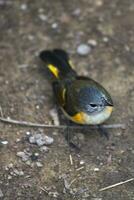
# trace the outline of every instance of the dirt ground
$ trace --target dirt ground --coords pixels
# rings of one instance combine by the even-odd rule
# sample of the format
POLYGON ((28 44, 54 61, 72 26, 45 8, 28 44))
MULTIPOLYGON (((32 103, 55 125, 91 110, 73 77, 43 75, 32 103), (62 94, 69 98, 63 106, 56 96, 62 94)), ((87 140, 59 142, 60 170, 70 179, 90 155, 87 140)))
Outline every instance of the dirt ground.
MULTIPOLYGON (((73 199, 82 200, 134 200, 134 181, 122 185, 102 192, 98 190, 112 184, 127 180, 134 177, 134 98, 134 1, 132 0, 61 0, 42 0, 38 1, 34 0, 0 0, 0 99, 1 115, 14 119, 37 123, 53 123, 53 117, 50 111, 56 107, 52 92, 51 86, 47 75, 41 67, 41 64, 38 58, 38 52, 43 49, 58 48, 62 48, 68 51, 79 74, 89 76, 101 83, 111 94, 114 100, 115 108, 112 117, 105 123, 110 124, 126 124, 125 130, 119 129, 109 129, 110 140, 100 136, 96 129, 94 129, 71 131, 74 138, 79 144, 81 149, 80 152, 70 149, 64 137, 63 130, 46 129, 26 127, 6 124, 0 122, 0 199, 9 200, 48 200, 52 199, 63 200, 69 200, 73 199), (55 139, 48 151, 35 144, 31 144, 28 139, 28 134, 39 133, 39 131, 55 139), (85 56, 78 55, 77 48, 81 44, 86 44, 91 46, 91 52, 85 56), (24 153, 28 152, 30 156, 26 162, 19 155, 20 152, 24 153)), ((66 124, 63 115, 60 124, 66 124)))

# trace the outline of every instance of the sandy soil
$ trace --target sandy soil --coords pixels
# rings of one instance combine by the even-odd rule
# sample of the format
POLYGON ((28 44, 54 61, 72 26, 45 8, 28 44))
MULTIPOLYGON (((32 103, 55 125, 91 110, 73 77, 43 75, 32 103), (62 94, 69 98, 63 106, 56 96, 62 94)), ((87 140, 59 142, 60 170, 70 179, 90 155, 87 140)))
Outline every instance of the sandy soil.
MULTIPOLYGON (((74 139, 80 143, 81 149, 79 153, 69 147, 64 138, 63 130, 41 129, 4 124, 0 121, 0 199, 9 200, 48 200, 52 199, 65 200, 77 199, 78 200, 130 200, 134 199, 134 182, 128 183, 103 192, 98 191, 100 188, 129 179, 134 177, 134 113, 134 58, 133 54, 134 44, 134 28, 133 24, 134 16, 134 0, 72 0, 67 1, 57 0, 42 0, 38 1, 32 0, 0 0, 0 104, 3 116, 15 119, 41 123, 52 123, 51 109, 55 108, 55 102, 53 96, 50 82, 46 73, 44 73, 37 55, 40 50, 51 48, 63 48, 69 52, 76 69, 82 75, 86 75, 91 77, 103 84, 109 91, 114 99, 115 109, 112 116, 107 122, 107 124, 120 123, 127 125, 125 130, 117 129, 108 130, 111 138, 108 140, 100 136, 96 130, 84 130, 73 131, 74 139), (29 143, 28 138, 28 133, 32 134, 39 132, 45 134, 54 138, 54 143, 49 148, 48 152, 44 151, 37 145, 29 143), (91 51, 89 55, 83 57, 77 54, 77 47, 83 43, 91 45, 91 51), (25 163, 21 158, 17 156, 17 152, 29 152, 31 156, 25 163), (91 40, 96 41, 96 46, 92 47, 91 40), (72 158, 73 163, 70 163, 70 158, 72 158), (8 141, 5 145, 3 141, 8 141)), ((67 124, 66 120, 61 120, 60 124, 67 124)))

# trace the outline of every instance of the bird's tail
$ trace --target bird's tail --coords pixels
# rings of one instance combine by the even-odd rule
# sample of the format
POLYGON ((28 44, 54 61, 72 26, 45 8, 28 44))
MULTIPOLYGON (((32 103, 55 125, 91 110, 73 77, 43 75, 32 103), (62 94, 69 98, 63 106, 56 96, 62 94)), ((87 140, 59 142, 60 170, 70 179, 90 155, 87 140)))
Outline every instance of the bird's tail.
POLYGON ((70 77, 74 77, 76 76, 76 72, 72 69, 71 62, 70 62, 68 54, 63 50, 57 49, 55 49, 51 51, 47 50, 41 51, 39 55, 40 59, 45 62, 46 65, 51 72, 55 78, 60 80, 64 79, 68 77, 68 79, 70 75, 70 77))

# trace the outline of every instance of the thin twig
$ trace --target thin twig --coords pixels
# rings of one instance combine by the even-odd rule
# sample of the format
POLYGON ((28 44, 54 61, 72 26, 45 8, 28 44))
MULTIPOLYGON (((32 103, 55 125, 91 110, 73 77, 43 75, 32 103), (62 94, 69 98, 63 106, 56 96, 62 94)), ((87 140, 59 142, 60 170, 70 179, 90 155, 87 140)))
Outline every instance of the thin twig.
POLYGON ((46 188, 41 187, 39 188, 47 194, 49 194, 48 190, 44 189, 46 188))
POLYGON ((69 156, 70 160, 70 164, 73 165, 73 161, 71 153, 69 156))
POLYGON ((0 108, 0 113, 3 119, 3 117, 4 117, 1 105, 0 108))
MULTIPOLYGON (((0 121, 4 123, 14 124, 17 125, 26 126, 40 128, 48 128, 63 129, 69 128, 72 129, 82 129, 87 127, 88 129, 89 127, 89 126, 83 126, 85 127, 81 126, 77 125, 78 126, 74 125, 76 126, 59 125, 51 125, 45 124, 35 123, 24 121, 15 120, 10 118, 6 118, 0 117, 0 121)), ((120 128, 125 129, 125 124, 111 124, 109 125, 102 125, 103 128, 108 129, 120 128)), ((96 126, 91 126, 90 125, 90 129, 96 129, 96 126)))
POLYGON ((73 179, 69 185, 69 187, 73 186, 71 185, 78 179, 74 178, 76 179, 73 179))
POLYGON ((77 167, 76 171, 79 171, 85 167, 83 166, 78 168, 77 167))
POLYGON ((134 181, 134 178, 130 178, 132 179, 129 179, 125 181, 120 182, 106 187, 100 189, 99 191, 103 191, 116 187, 124 184, 129 182, 134 181))

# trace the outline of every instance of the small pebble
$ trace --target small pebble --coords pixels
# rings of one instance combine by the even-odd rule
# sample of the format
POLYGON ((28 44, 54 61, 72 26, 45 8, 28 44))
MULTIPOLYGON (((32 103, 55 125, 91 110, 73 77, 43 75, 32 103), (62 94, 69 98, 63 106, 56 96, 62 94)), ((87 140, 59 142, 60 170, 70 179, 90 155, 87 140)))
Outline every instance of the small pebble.
POLYGON ((27 4, 21 4, 20 9, 24 11, 27 10, 27 4))
POLYGON ((80 44, 77 48, 77 53, 82 56, 84 56, 88 55, 91 51, 91 47, 89 45, 85 44, 80 44))
POLYGON ((54 29, 58 28, 58 24, 56 23, 54 23, 50 26, 54 29))
POLYGON ((25 161, 24 162, 28 160, 30 156, 30 155, 24 152, 20 152, 22 151, 16 153, 18 154, 15 154, 23 160, 21 161, 25 161))
POLYGON ((85 164, 84 160, 81 160, 80 162, 80 166, 81 165, 85 164))
POLYGON ((40 109, 40 106, 38 105, 36 105, 36 109, 40 109))
POLYGON ((45 146, 41 146, 43 147, 40 147, 40 151, 43 152, 47 153, 49 150, 49 148, 45 146))
POLYGON ((11 180, 12 178, 12 176, 10 175, 8 175, 8 180, 11 180))
POLYGON ((106 43, 109 41, 109 38, 107 37, 103 37, 103 42, 107 42, 106 43))
POLYGON ((4 140, 2 141, 0 141, 1 144, 6 145, 8 144, 8 141, 4 140))
POLYGON ((40 20, 44 21, 48 21, 46 20, 48 19, 46 15, 42 14, 39 15, 40 20))
POLYGON ((16 140, 17 143, 21 141, 20 137, 19 139, 18 137, 16 140))
POLYGON ((30 136, 28 135, 32 134, 28 131, 26 133, 26 135, 30 136))
POLYGON ((40 162, 36 162, 37 167, 43 167, 43 164, 40 162))
POLYGON ((97 172, 99 171, 99 168, 95 167, 97 168, 94 168, 94 171, 97 172))
POLYGON ((97 41, 93 39, 89 39, 88 41, 88 45, 89 44, 94 47, 97 46, 97 41))
POLYGON ((30 160, 27 160, 25 163, 29 166, 33 165, 32 164, 30 160))

